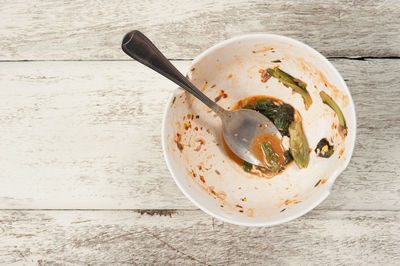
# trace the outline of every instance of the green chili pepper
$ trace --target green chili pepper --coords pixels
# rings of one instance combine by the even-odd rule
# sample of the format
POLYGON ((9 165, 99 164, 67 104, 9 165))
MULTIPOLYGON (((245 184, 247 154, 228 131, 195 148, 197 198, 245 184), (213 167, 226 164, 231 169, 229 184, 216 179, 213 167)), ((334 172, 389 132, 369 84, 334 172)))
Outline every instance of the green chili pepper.
POLYGON ((292 122, 289 128, 290 140, 290 151, 294 160, 299 168, 305 168, 308 166, 309 160, 309 146, 305 135, 303 131, 301 119, 296 121, 292 122))
POLYGON ((324 104, 328 105, 331 109, 335 111, 338 117, 339 121, 339 134, 340 132, 342 136, 346 136, 347 134, 347 127, 346 123, 345 118, 341 110, 334 100, 326 93, 324 91, 320 91, 320 96, 324 104))
POLYGON ((289 74, 283 71, 277 67, 273 68, 268 68, 267 71, 268 74, 276 78, 285 85, 291 87, 291 88, 302 96, 304 104, 305 104, 305 109, 308 110, 312 103, 312 99, 306 88, 307 84, 304 82, 295 78, 289 74))

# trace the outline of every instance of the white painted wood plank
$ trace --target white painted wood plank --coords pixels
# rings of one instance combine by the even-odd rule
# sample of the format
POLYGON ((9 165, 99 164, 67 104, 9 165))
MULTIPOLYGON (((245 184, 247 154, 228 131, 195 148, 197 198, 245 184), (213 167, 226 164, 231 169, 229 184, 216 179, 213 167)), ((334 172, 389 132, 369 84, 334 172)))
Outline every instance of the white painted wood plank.
POLYGON ((96 265, 124 264, 177 265, 288 265, 396 265, 400 259, 400 213, 388 211, 313 211, 305 216, 285 224, 268 228, 251 228, 231 225, 212 218, 201 211, 162 212, 150 215, 126 211, 0 211, 0 264, 52 264, 96 265))
POLYGON ((293 37, 310 45, 327 56, 369 56, 390 57, 400 56, 400 2, 396 0, 371 0, 361 1, 333 0, 325 1, 271 0, 267 1, 257 0, 241 0, 219 1, 209 0, 188 2, 183 0, 173 1, 152 0, 148 1, 128 1, 84 0, 74 1, 6 0, 1 2, 0 31, 0 60, 49 60, 128 59, 120 50, 122 36, 129 31, 137 28, 148 34, 169 58, 182 59, 191 59, 202 51, 220 41, 241 34, 253 32, 269 32, 293 37))
MULTIPOLYGON (((162 156, 160 139, 161 129, 161 117, 169 94, 176 86, 144 67, 132 62, 56 62, 2 63, 0 70, 0 111, 1 115, 0 170, 0 208, 142 208, 142 203, 159 201, 159 206, 170 207, 172 197, 174 203, 183 198, 170 177, 162 156)), ((188 62, 178 62, 177 67, 186 68, 188 62)), ((185 204, 178 204, 177 207, 184 207, 190 204, 184 200, 185 204)))
MULTIPOLYGON (((167 98, 175 85, 137 63, 133 62, 22 62, 0 63, 0 208, 132 209, 190 209, 195 208, 176 187, 165 165, 161 150, 160 133, 162 114, 167 98)), ((357 141, 354 156, 349 167, 338 179, 329 198, 318 208, 323 209, 399 210, 400 202, 400 163, 398 135, 400 131, 400 107, 398 103, 400 92, 397 88, 397 75, 400 71, 400 60, 332 60, 346 80, 355 100, 358 123, 357 141)), ((181 71, 188 67, 188 62, 179 61, 175 63, 181 71)))
POLYGON ((400 182, 395 181, 400 175, 400 144, 398 140, 400 129, 400 107, 399 103, 400 91, 397 87, 395 73, 400 71, 400 60, 371 60, 363 61, 333 60, 332 62, 343 76, 352 94, 355 105, 357 121, 357 132, 355 149, 349 166, 338 179, 334 186, 332 193, 326 202, 322 204, 322 208, 329 207, 335 209, 362 209, 366 210, 377 209, 400 209, 400 182))

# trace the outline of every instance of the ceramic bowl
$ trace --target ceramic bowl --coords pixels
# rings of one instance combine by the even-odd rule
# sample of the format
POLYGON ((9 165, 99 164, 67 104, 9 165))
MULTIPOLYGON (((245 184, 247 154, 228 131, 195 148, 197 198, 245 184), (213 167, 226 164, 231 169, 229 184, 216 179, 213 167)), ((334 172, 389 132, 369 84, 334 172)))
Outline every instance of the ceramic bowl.
POLYGON ((308 167, 300 170, 295 163, 290 164, 285 171, 272 178, 263 178, 244 172, 242 168, 228 157, 222 144, 221 121, 210 109, 188 93, 179 88, 172 94, 165 111, 162 128, 162 143, 165 159, 172 176, 180 189, 194 204, 205 212, 217 218, 230 223, 249 226, 271 226, 291 220, 308 212, 322 202, 329 194, 335 180, 347 166, 352 155, 356 133, 356 120, 354 106, 350 93, 342 77, 328 60, 309 46, 290 38, 269 34, 249 34, 224 41, 210 48, 195 58, 191 64, 187 74, 190 80, 210 98, 215 99, 222 94, 218 104, 227 109, 231 109, 241 99, 257 95, 271 96, 280 99, 296 108, 303 118, 303 126, 310 148, 314 150, 320 139, 326 138, 334 143, 335 152, 329 159, 317 157, 314 151, 310 152, 310 161, 308 167), (265 83, 261 82, 260 70, 276 66, 307 83, 307 88, 314 103, 306 111, 301 96, 272 78, 265 83), (322 90, 329 94, 342 109, 348 126, 348 135, 343 139, 337 131, 338 121, 335 112, 322 102, 318 92, 322 90))

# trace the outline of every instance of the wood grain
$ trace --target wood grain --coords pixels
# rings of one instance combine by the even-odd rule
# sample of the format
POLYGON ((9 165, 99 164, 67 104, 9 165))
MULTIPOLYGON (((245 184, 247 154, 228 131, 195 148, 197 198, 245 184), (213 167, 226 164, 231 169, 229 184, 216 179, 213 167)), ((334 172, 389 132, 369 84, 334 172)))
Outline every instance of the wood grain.
POLYGON ((78 1, 42 1, 4 0, 1 5, 0 28, 0 60, 80 60, 129 59, 121 51, 120 46, 123 35, 130 30, 138 29, 149 35, 169 58, 180 59, 191 59, 202 51, 218 42, 237 35, 253 32, 266 32, 280 34, 295 38, 310 45, 327 56, 336 57, 400 57, 400 2, 396 0, 372 0, 360 1, 336 0, 322 1, 272 0, 268 1, 252 0, 215 1, 211 0, 189 2, 182 0, 176 1, 172 4, 168 1, 157 0, 145 1, 108 1, 104 0, 78 1))
MULTIPOLYGON (((137 63, 131 62, 2 62, 0 69, 0 183, 0 208, 7 209, 27 208, 74 209, 188 209, 196 208, 181 193, 173 181, 165 165, 161 150, 160 131, 163 110, 170 92, 177 86, 137 63)), ((348 168, 338 179, 329 198, 319 208, 341 210, 400 210, 400 145, 398 141, 400 114, 400 90, 396 89, 397 75, 400 71, 400 60, 349 60, 337 59, 332 61, 346 80, 355 101, 358 124, 357 142, 353 158, 348 168)), ((182 71, 188 67, 189 61, 174 61, 182 71)))
POLYGON ((272 0, 190 1, 131 1, 79 0, 75 1, 3 0, 0 5, 0 172, 0 265, 27 265, 93 265, 128 264, 151 265, 398 265, 400 260, 400 146, 398 139, 400 128, 400 94, 397 80, 400 66, 400 34, 400 2, 395 0, 334 0, 322 1, 272 0), (124 34, 133 29, 139 29, 149 36, 169 58, 181 59, 173 63, 183 72, 188 68, 190 59, 219 41, 245 33, 266 32, 285 35, 305 42, 328 57, 389 57, 394 59, 357 60, 331 59, 345 79, 355 101, 358 128, 356 146, 350 165, 337 180, 328 199, 314 210, 291 222, 269 228, 247 228, 221 222, 197 209, 181 193, 170 176, 162 156, 160 135, 162 115, 167 99, 175 85, 129 59, 119 48, 124 34), (40 62, 13 62, 23 60, 40 62))
POLYGON ((400 261, 400 213, 389 211, 313 211, 305 216, 285 224, 268 228, 251 228, 232 225, 215 220, 201 211, 162 212, 151 215, 127 211, 0 211, 0 264, 17 263, 46 265, 50 264, 99 265, 115 264, 160 265, 246 265, 394 265, 400 261))

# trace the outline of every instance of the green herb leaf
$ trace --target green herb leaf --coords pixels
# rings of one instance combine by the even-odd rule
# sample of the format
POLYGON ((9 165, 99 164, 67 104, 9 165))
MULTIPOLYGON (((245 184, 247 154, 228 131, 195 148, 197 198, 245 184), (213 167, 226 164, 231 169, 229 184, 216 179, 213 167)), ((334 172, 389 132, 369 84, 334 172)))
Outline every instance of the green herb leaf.
POLYGON ((243 161, 242 166, 243 168, 246 172, 250 172, 252 169, 253 164, 252 166, 252 164, 245 161, 243 161))
POLYGON ((268 165, 268 168, 273 171, 278 171, 281 166, 279 161, 279 157, 273 149, 271 145, 268 143, 266 142, 262 144, 262 147, 264 151, 268 165))
POLYGON ((288 136, 288 129, 291 123, 293 122, 294 118, 294 112, 293 108, 289 105, 288 104, 284 104, 280 106, 279 106, 273 122, 282 135, 284 135, 288 136))
POLYGON ((274 103, 268 99, 264 99, 257 101, 257 102, 255 110, 260 112, 261 113, 273 122, 276 116, 279 106, 274 103))

